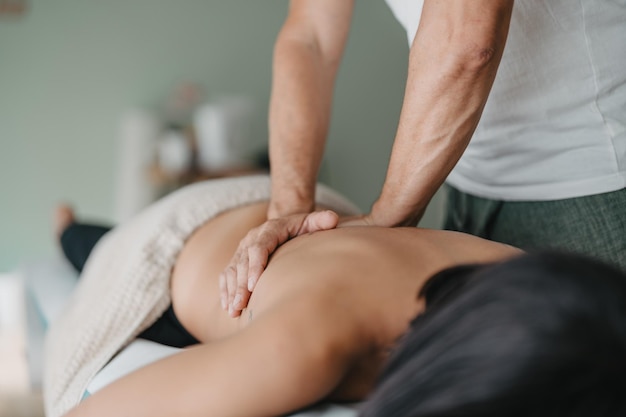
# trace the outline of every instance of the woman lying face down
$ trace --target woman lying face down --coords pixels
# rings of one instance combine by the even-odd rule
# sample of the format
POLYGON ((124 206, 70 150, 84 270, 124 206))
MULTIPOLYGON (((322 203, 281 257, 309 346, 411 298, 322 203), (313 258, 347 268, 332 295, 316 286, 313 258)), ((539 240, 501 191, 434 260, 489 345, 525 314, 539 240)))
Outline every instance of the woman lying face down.
MULTIPOLYGON (((459 233, 411 228, 343 228, 300 237, 283 246, 272 258, 241 317, 232 318, 219 305, 218 276, 230 258, 237 244, 249 229, 264 222, 265 204, 256 204, 228 211, 206 223, 193 234, 182 249, 171 275, 171 291, 173 311, 184 328, 200 342, 178 354, 142 368, 96 393, 70 412, 67 416, 275 416, 282 415, 322 400, 345 401, 361 400, 370 394, 391 350, 406 331, 413 318, 424 311, 424 298, 416 297, 431 275, 457 265, 500 262, 521 254, 517 249, 459 233)), ((439 285, 437 280, 427 287, 426 295, 439 285)), ((402 383, 404 377, 393 378, 392 385, 402 383)), ((370 415, 396 415, 373 410, 370 415)), ((406 341, 419 327, 414 326, 406 341)), ((434 331, 434 337, 446 338, 434 331)))

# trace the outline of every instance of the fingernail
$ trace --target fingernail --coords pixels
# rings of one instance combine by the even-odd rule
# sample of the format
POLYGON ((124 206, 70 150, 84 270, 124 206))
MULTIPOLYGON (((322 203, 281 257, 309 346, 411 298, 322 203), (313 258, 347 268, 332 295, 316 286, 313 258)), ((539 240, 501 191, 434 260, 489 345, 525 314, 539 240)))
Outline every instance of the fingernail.
POLYGON ((232 317, 234 310, 233 306, 231 304, 228 309, 228 312, 231 317, 232 317))
POLYGON ((239 294, 237 294, 234 299, 233 302, 233 307, 238 307, 242 299, 242 296, 239 294))
POLYGON ((253 290, 254 286, 254 280, 253 278, 249 278, 248 280, 247 287, 248 285, 248 290, 251 291, 253 290))
POLYGON ((222 296, 221 299, 221 303, 222 309, 226 310, 227 308, 227 302, 226 297, 222 296))

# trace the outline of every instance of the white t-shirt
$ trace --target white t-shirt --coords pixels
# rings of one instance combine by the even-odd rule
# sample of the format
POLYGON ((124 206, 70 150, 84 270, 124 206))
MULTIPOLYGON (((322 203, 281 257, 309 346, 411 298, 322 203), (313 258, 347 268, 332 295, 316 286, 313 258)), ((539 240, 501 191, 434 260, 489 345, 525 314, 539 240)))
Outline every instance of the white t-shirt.
MULTIPOLYGON (((515 2, 507 44, 494 84, 477 130, 462 158, 449 176, 447 182, 465 192, 488 198, 513 201, 561 199, 614 191, 626 187, 626 0, 525 0, 515 2)), ((386 0, 395 16, 405 28, 411 44, 419 25, 423 0, 386 0)))

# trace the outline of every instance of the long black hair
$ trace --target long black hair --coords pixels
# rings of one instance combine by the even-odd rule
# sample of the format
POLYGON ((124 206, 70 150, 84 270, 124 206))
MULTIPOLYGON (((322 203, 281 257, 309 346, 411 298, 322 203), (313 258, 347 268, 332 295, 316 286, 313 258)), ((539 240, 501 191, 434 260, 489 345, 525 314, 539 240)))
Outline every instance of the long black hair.
POLYGON ((417 317, 393 354, 374 392, 365 403, 361 416, 366 417, 587 417, 626 416, 626 274, 601 263, 576 255, 548 252, 525 255, 499 264, 455 267, 434 275, 420 293, 426 300, 426 311, 417 317))

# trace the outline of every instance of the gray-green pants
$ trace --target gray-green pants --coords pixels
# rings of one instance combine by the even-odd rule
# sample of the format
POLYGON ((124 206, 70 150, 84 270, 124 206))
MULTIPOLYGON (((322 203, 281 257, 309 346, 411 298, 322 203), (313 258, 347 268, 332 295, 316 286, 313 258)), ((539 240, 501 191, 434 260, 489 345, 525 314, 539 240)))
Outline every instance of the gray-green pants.
POLYGON ((447 212, 444 229, 465 232, 491 240, 502 242, 530 251, 541 249, 557 249, 584 254, 607 261, 626 271, 626 189, 608 193, 568 199, 551 201, 509 202, 486 199, 467 194, 448 185, 447 212))

